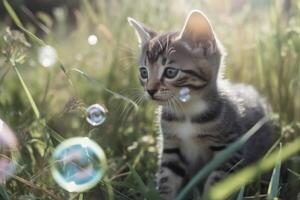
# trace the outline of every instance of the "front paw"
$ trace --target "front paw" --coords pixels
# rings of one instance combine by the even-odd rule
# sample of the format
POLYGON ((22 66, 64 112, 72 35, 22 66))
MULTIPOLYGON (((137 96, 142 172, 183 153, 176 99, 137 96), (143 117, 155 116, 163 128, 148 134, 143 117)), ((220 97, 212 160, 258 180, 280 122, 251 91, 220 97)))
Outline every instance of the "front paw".
POLYGON ((211 173, 208 177, 205 183, 204 188, 204 192, 207 192, 214 184, 222 179, 226 176, 226 173, 222 171, 215 171, 211 173))
POLYGON ((158 184, 157 189, 159 193, 162 200, 174 200, 176 196, 176 192, 172 186, 170 182, 169 184, 169 177, 163 177, 158 180, 158 184))

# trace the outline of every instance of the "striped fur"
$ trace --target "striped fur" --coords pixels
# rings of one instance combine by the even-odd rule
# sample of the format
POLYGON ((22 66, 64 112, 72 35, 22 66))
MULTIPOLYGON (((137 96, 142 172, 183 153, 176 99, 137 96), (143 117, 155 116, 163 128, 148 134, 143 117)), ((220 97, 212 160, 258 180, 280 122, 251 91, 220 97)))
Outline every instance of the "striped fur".
MULTIPOLYGON (((152 31, 147 34, 148 28, 138 31, 141 43, 140 69, 147 70, 140 78, 141 84, 150 95, 152 99, 162 106, 160 117, 160 124, 163 136, 162 148, 157 176, 158 189, 162 198, 170 200, 175 198, 181 188, 208 162, 219 152, 223 150, 230 144, 235 141, 248 130, 262 117, 266 115, 266 105, 263 100, 251 86, 231 84, 221 79, 219 73, 219 68, 222 67, 223 53, 222 46, 218 41, 206 16, 199 11, 192 11, 188 17, 182 31, 162 34, 158 34, 152 31), (191 99, 187 102, 183 103, 179 101, 177 95, 182 87, 188 87, 191 91, 191 99), (178 69, 178 73, 172 78, 165 72, 168 67, 178 69), (150 39, 144 39, 150 34, 150 39)), ((237 169, 258 159, 266 152, 273 142, 272 129, 271 124, 265 124, 243 149, 235 154, 226 162, 222 164, 219 168, 208 175, 206 180, 202 185, 205 191, 212 185, 237 169)), ((145 26, 130 18, 130 23, 135 27, 143 28, 145 26)))

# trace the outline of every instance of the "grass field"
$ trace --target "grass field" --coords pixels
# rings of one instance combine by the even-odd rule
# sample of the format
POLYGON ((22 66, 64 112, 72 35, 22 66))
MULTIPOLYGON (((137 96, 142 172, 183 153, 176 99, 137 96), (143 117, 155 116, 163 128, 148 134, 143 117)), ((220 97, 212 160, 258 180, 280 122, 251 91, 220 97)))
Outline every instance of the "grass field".
MULTIPOLYGON (((300 1, 291 0, 292 5, 289 9, 282 6, 282 1, 236 1, 232 1, 168 0, 163 1, 105 0, 90 1, 84 0, 75 14, 77 23, 72 25, 68 25, 67 10, 62 7, 55 10, 53 18, 42 12, 36 17, 43 22, 42 33, 37 34, 36 27, 30 23, 22 24, 10 9, 10 16, 19 32, 12 32, 4 22, 0 19, 0 118, 14 130, 19 141, 19 158, 17 162, 17 173, 3 185, 0 186, 0 199, 24 200, 73 199, 85 200, 108 199, 158 199, 154 184, 154 176, 157 160, 156 138, 158 134, 158 128, 155 122, 155 104, 140 99, 141 90, 137 77, 138 44, 132 28, 127 24, 127 17, 131 16, 160 31, 180 30, 189 11, 193 9, 200 9, 206 13, 211 20, 217 34, 227 50, 225 77, 235 82, 248 83, 254 85, 271 104, 274 112, 273 116, 277 131, 280 136, 278 141, 270 153, 263 160, 216 185, 204 199, 224 199, 228 197, 235 199, 277 199, 292 200, 300 198, 300 121, 300 1), (49 170, 51 155, 56 146, 65 139, 78 136, 88 136, 97 142, 106 153, 108 168, 106 175, 96 187, 84 193, 69 193, 60 188, 54 181, 49 170), (95 103, 103 104, 108 110, 106 122, 102 126, 93 127, 86 122, 84 108, 95 103), (57 63, 51 67, 43 67, 38 61, 38 50, 46 44, 55 48, 58 56, 57 63), (261 173, 273 170, 272 179, 265 184, 269 191, 260 195, 259 177, 261 173), (94 46, 88 43, 88 35, 96 35, 99 41, 94 46)), ((223 159, 244 144, 239 141, 222 153, 223 159)), ((210 171, 221 161, 216 159, 202 171, 202 174, 210 171)), ((195 200, 201 196, 194 190, 195 200)), ((5 0, 8 11, 9 6, 5 0)), ((183 199, 184 194, 178 198, 183 199)))

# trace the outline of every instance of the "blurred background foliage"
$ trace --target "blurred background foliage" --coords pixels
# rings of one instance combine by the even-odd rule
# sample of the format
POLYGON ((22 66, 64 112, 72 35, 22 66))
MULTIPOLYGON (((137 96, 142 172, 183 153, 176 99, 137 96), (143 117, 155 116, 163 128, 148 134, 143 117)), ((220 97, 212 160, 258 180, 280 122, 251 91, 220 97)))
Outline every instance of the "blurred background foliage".
MULTIPOLYGON (((157 199, 153 181, 157 160, 156 138, 158 134, 158 127, 155 122, 155 105, 140 99, 141 90, 137 78, 137 69, 138 45, 133 31, 127 23, 127 17, 130 16, 159 31, 180 31, 189 10, 199 9, 205 12, 211 20, 217 34, 227 50, 225 77, 235 82, 242 82, 254 85, 272 105, 275 123, 282 143, 287 144, 300 136, 300 2, 296 0, 248 0, 209 1, 193 0, 138 1, 127 0, 10 0, 9 3, 28 32, 17 26, 0 2, 0 51, 0 118, 9 124, 15 131, 20 143, 20 158, 18 162, 18 173, 4 185, 0 187, 0 198, 21 199, 106 199, 110 198, 121 199, 157 199), (64 192, 52 179, 49 169, 49 161, 52 151, 63 139, 77 136, 88 136, 95 140, 104 150, 107 155, 109 167, 106 177, 98 186, 82 195, 64 192), (84 108, 95 103, 104 104, 108 111, 107 120, 103 125, 95 128, 89 125, 85 119, 84 108), (57 52, 58 60, 54 67, 44 68, 38 61, 38 53, 42 45, 29 35, 28 31, 42 39, 44 43, 53 46, 57 52), (18 72, 25 83, 35 102, 40 116, 36 115, 18 76, 18 72), (90 35, 98 36, 98 44, 90 45, 87 40, 90 35)), ((300 191, 300 155, 294 155, 284 163, 281 175, 278 199, 295 199, 300 191)), ((248 199, 266 199, 266 194, 259 194, 259 189, 250 187, 244 191, 248 199)))

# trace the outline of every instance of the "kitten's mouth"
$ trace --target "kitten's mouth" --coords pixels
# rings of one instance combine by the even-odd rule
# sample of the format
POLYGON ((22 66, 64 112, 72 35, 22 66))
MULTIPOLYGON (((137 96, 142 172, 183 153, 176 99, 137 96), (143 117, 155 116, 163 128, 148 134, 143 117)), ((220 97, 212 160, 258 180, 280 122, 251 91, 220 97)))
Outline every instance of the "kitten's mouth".
POLYGON ((167 102, 168 100, 168 98, 163 98, 155 97, 151 97, 152 100, 159 104, 163 104, 167 102))
POLYGON ((152 100, 156 101, 161 102, 167 101, 167 99, 158 98, 156 97, 152 97, 152 100))
POLYGON ((163 90, 162 92, 159 92, 159 94, 151 95, 149 95, 150 98, 157 103, 161 104, 168 101, 170 97, 170 95, 167 90, 163 90))

